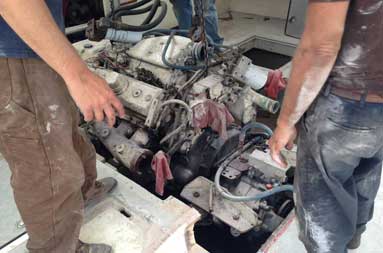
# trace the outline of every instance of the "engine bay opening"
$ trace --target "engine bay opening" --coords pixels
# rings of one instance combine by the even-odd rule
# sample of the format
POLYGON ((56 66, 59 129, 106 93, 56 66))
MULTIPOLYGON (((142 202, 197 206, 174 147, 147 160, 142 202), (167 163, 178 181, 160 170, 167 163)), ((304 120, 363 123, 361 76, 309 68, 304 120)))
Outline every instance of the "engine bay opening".
MULTIPOLYGON (((232 246, 248 251, 257 249, 283 221, 293 208, 292 175, 286 174, 287 169, 281 168, 269 159, 268 140, 273 132, 267 125, 274 124, 278 112, 286 81, 281 71, 275 69, 285 64, 290 58, 256 49, 245 52, 239 45, 227 46, 216 45, 197 32, 169 29, 148 29, 132 40, 131 32, 139 28, 121 25, 113 16, 131 12, 122 9, 115 11, 112 16, 90 22, 86 34, 91 41, 82 41, 74 44, 92 71, 106 80, 124 106, 126 115, 111 128, 103 122, 82 125, 92 140, 98 153, 120 173, 131 179, 162 199, 172 196, 197 209, 201 215, 201 219, 195 226, 196 241, 211 252, 231 252, 225 242, 219 240, 226 237, 232 246), (121 31, 103 40, 105 34, 117 28, 121 31), (273 58, 269 62, 263 58, 273 58)), ((120 212, 129 218, 129 213, 120 212)), ((292 160, 290 167, 296 166, 292 160)))

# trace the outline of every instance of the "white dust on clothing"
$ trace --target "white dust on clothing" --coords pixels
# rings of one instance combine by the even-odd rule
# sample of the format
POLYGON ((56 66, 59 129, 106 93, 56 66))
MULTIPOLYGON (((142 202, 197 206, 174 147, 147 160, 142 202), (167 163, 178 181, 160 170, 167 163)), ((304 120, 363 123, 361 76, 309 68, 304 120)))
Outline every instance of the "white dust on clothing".
POLYGON ((51 112, 50 116, 51 116, 52 119, 56 119, 57 115, 56 114, 59 107, 58 105, 54 104, 55 105, 51 105, 48 107, 51 112))
MULTIPOLYGON (((51 113, 50 114, 51 119, 54 120, 57 118, 57 110, 59 109, 59 105, 54 104, 49 106, 48 105, 48 109, 49 109, 51 113)), ((48 121, 46 125, 46 130, 48 134, 51 132, 51 128, 52 126, 51 122, 48 121)))
POLYGON ((47 133, 50 133, 51 129, 51 123, 49 122, 47 122, 46 129, 47 133))
POLYGON ((305 230, 306 236, 308 232, 310 236, 316 243, 318 248, 317 251, 319 253, 330 253, 331 251, 332 241, 331 243, 330 238, 331 234, 323 228, 316 222, 315 222, 310 214, 307 210, 304 210, 305 224, 305 230))
POLYGON ((4 109, 9 112, 11 113, 15 113, 14 108, 10 105, 12 104, 8 104, 4 109))
POLYGON ((352 66, 356 66, 358 65, 358 61, 361 57, 365 51, 361 45, 355 44, 356 45, 349 46, 349 47, 345 49, 345 55, 342 55, 342 59, 347 65, 352 66))

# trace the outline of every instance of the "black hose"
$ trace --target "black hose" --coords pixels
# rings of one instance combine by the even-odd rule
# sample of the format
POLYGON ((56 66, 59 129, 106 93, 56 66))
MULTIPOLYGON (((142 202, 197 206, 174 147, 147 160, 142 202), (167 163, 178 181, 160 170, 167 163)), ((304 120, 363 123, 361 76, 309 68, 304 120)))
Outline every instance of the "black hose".
POLYGON ((113 28, 117 30, 134 31, 146 31, 152 29, 161 23, 161 21, 165 18, 167 11, 167 4, 161 1, 160 0, 159 4, 161 8, 161 11, 158 17, 150 23, 142 25, 138 25, 138 26, 126 24, 119 21, 113 21, 113 20, 110 22, 112 27, 110 28, 113 28))
POLYGON ((257 129, 255 128, 262 129, 269 137, 269 138, 273 135, 273 131, 267 126, 264 124, 257 122, 251 122, 247 124, 242 128, 240 136, 240 143, 244 144, 246 136, 247 131, 251 129, 257 129))
POLYGON ((138 2, 127 4, 121 5, 120 7, 114 10, 115 11, 110 14, 110 17, 114 18, 115 14, 120 11, 125 10, 130 10, 135 9, 144 5, 152 1, 153 0, 143 0, 138 2))
POLYGON ((124 16, 134 15, 138 15, 149 12, 148 16, 145 19, 141 24, 142 25, 148 24, 152 20, 156 13, 160 5, 160 0, 154 0, 154 3, 146 7, 139 9, 132 9, 124 10, 126 9, 119 10, 113 15, 113 19, 116 20, 121 17, 124 16))
POLYGON ((153 7, 153 5, 152 5, 147 6, 147 7, 135 10, 123 10, 116 12, 114 16, 115 20, 123 16, 134 15, 139 15, 150 11, 153 7))
POLYGON ((154 17, 160 5, 160 0, 155 0, 153 4, 152 3, 152 7, 148 15, 142 23, 141 25, 145 25, 150 23, 154 17))

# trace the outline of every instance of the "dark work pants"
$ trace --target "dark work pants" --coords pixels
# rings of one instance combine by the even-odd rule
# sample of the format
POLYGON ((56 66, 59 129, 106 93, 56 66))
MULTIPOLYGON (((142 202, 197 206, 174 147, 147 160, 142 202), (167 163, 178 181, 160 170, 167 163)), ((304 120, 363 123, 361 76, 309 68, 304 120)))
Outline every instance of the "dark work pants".
POLYGON ((379 186, 382 168, 383 150, 383 104, 362 103, 341 98, 331 94, 327 96, 321 95, 314 103, 301 120, 299 130, 297 167, 295 184, 296 198, 296 210, 300 226, 300 238, 309 253, 343 253, 347 252, 346 246, 355 234, 364 232, 367 222, 372 218, 374 202, 379 186))
MULTIPOLYGON (((219 24, 218 15, 216 7, 215 0, 206 0, 204 8, 205 22, 205 26, 207 34, 212 40, 216 44, 222 45, 223 39, 219 34, 219 24)), ((170 0, 173 6, 174 13, 177 19, 180 29, 187 30, 191 28, 192 24, 192 20, 194 11, 193 9, 192 0, 170 0)))
POLYGON ((29 236, 27 247, 30 253, 74 253, 78 240, 79 233, 83 218, 83 196, 94 184, 96 177, 96 162, 94 148, 78 128, 79 115, 63 81, 49 66, 39 59, 12 59, 0 58, 0 151, 8 162, 12 172, 11 184, 13 189, 15 200, 29 236))

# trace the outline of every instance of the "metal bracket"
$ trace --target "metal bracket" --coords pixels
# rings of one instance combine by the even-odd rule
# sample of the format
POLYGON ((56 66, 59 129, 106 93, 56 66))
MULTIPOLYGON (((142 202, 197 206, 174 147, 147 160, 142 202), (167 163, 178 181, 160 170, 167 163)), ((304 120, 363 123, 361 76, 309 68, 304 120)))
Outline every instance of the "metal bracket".
POLYGON ((242 234, 247 232, 255 227, 259 225, 258 216, 250 207, 243 203, 235 202, 225 199, 215 190, 214 183, 208 179, 203 177, 198 177, 187 185, 185 187, 181 193, 181 196, 195 205, 209 213, 231 227, 238 231, 242 234))

